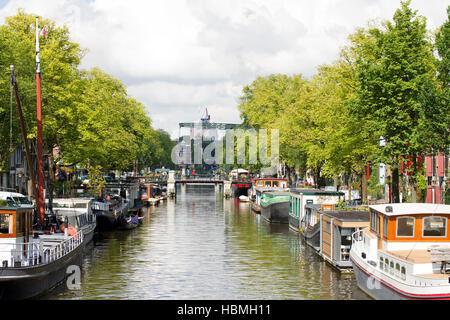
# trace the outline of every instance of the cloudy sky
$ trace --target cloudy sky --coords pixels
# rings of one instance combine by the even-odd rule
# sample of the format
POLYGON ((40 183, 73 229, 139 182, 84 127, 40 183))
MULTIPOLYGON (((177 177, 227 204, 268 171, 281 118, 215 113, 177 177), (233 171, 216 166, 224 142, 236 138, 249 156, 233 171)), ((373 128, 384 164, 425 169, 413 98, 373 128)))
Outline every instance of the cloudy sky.
MULTIPOLYGON (((366 26, 367 22, 374 19, 391 19, 395 11, 401 4, 398 0, 220 0, 11 0, 0 0, 0 23, 4 22, 4 17, 14 15, 19 7, 28 12, 55 20, 59 25, 66 24, 70 27, 73 40, 89 50, 83 61, 82 68, 88 69, 96 66, 118 78, 127 86, 129 94, 145 105, 153 122, 153 127, 165 129, 174 137, 179 136, 178 123, 198 121, 207 107, 214 122, 241 123, 237 107, 243 86, 250 83, 257 77, 273 73, 302 74, 309 77, 315 74, 317 65, 332 62, 350 34, 359 26, 366 26)), ((446 20, 446 9, 449 4, 448 0, 412 0, 412 7, 427 19, 429 29, 434 30, 446 20)))

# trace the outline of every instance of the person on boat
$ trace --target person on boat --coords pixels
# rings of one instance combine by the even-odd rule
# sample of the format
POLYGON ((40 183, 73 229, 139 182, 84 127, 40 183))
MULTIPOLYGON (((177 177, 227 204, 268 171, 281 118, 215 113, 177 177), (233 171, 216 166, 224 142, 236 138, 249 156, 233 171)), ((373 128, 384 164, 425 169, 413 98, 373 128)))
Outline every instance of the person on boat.
MULTIPOLYGON (((73 236, 77 234, 77 231, 73 226, 69 225, 68 228, 68 234, 71 236, 73 236)), ((61 223, 60 225, 60 229, 64 234, 65 230, 65 223, 61 223)))

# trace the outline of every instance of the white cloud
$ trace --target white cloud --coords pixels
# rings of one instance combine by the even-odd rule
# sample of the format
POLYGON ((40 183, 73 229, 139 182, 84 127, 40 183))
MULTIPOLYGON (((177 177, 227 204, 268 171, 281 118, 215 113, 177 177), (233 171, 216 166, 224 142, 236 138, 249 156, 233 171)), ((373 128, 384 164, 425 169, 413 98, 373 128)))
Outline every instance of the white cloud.
MULTIPOLYGON (((357 26, 365 26, 370 19, 391 19, 400 2, 389 0, 325 0, 311 1, 289 0, 173 0, 169 1, 119 0, 14 0, 4 5, 5 0, 1 0, 0 21, 6 16, 15 14, 18 8, 53 19, 59 24, 68 23, 73 39, 89 50, 81 67, 88 68, 97 66, 121 80, 128 86, 130 94, 147 106, 155 127, 167 130, 175 137, 178 132, 178 123, 198 120, 207 106, 214 122, 240 122, 237 106, 242 87, 261 75, 273 73, 301 73, 307 76, 313 75, 318 65, 330 62, 336 58, 347 37, 357 26)), ((442 24, 446 18, 447 0, 413 0, 412 7, 427 18, 429 29, 434 29, 442 24)))

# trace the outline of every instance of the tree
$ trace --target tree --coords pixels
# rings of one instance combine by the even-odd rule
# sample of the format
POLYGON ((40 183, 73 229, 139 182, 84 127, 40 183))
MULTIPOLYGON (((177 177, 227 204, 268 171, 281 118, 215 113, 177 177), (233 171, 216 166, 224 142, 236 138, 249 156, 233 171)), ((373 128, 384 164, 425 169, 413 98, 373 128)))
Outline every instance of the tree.
MULTIPOLYGON (((393 202, 399 202, 399 166, 402 158, 410 157, 414 162, 417 156, 430 149, 429 141, 423 141, 421 131, 426 130, 435 131, 432 119, 435 115, 428 114, 426 109, 431 107, 423 97, 425 92, 433 88, 432 84, 435 80, 435 69, 433 63, 432 47, 427 39, 426 20, 422 17, 417 17, 417 13, 409 7, 410 1, 401 2, 401 8, 396 11, 393 18, 393 22, 386 22, 383 28, 373 27, 366 31, 359 31, 359 37, 365 40, 364 44, 353 42, 360 52, 356 60, 359 88, 357 96, 357 103, 353 104, 352 112, 360 119, 364 120, 367 137, 385 137, 387 146, 379 149, 378 160, 392 165, 392 180, 393 202)), ((410 175, 413 187, 416 175, 413 171, 410 175)))

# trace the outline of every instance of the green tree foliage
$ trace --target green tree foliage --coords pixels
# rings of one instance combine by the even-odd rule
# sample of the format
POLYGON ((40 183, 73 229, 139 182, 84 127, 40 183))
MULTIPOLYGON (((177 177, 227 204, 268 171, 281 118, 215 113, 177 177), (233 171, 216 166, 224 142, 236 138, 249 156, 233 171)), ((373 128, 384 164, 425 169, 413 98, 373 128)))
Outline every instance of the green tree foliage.
MULTIPOLYGON (((353 42, 360 52, 356 60, 356 67, 358 75, 359 89, 357 93, 358 102, 353 105, 353 111, 364 122, 368 137, 385 137, 387 146, 379 149, 378 160, 393 165, 393 191, 394 203, 399 201, 397 184, 398 180, 398 166, 402 158, 410 156, 413 162, 412 168, 417 168, 416 161, 417 156, 432 149, 432 145, 428 139, 424 139, 424 134, 431 136, 440 135, 436 132, 435 121, 436 117, 447 117, 447 115, 440 113, 432 103, 436 92, 435 71, 431 44, 427 38, 426 20, 409 7, 411 1, 401 2, 401 8, 396 11, 393 18, 393 22, 387 21, 383 27, 373 27, 366 31, 360 31, 359 36, 364 42, 353 42)), ((415 177, 417 173, 411 171, 411 178, 415 177)))
MULTIPOLYGON (((39 18, 39 28, 46 26, 47 37, 40 36, 42 84, 43 145, 45 153, 50 155, 50 176, 57 163, 76 164, 108 170, 124 170, 132 167, 136 159, 143 165, 150 165, 157 162, 167 164, 171 152, 170 137, 161 131, 155 131, 151 126, 151 121, 143 105, 128 95, 125 86, 118 80, 97 68, 87 71, 79 70, 82 58, 86 51, 78 44, 70 40, 68 26, 58 26, 51 20, 39 18), (52 152, 56 147, 60 152, 55 158, 52 152)), ((5 170, 9 155, 10 107, 10 65, 14 65, 29 139, 36 139, 36 134, 35 27, 36 17, 19 10, 16 16, 7 17, 4 24, 0 26, 0 116, 2 125, 0 127, 0 169, 5 170)), ((13 109, 13 148, 19 147, 22 143, 16 105, 14 100, 13 109)))

